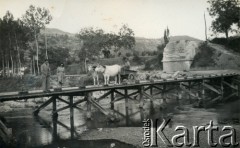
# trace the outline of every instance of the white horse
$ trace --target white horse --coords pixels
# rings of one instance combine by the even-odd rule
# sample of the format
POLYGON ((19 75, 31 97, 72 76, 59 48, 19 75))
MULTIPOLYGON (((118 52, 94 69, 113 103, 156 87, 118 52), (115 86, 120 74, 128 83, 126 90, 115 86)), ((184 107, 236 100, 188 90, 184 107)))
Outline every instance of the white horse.
POLYGON ((99 79, 98 72, 94 69, 96 69, 96 66, 92 65, 88 65, 88 71, 92 76, 94 84, 95 85, 99 85, 99 79))
POLYGON ((95 71, 102 73, 104 77, 104 85, 108 85, 109 83, 109 78, 111 77, 115 77, 115 84, 117 84, 117 75, 119 79, 118 81, 120 85, 120 76, 121 68, 122 68, 121 66, 116 64, 117 65, 98 65, 95 69, 95 71))

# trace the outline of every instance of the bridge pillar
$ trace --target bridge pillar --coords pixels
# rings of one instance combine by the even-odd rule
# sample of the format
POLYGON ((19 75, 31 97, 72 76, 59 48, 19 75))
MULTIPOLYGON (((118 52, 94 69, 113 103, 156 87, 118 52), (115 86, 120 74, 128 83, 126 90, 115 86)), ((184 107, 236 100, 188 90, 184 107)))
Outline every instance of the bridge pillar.
POLYGON ((52 100, 52 118, 57 118, 58 116, 58 114, 56 112, 57 108, 56 97, 54 96, 52 100))
POLYGON ((92 118, 91 107, 91 102, 89 101, 92 97, 92 96, 91 92, 87 92, 86 96, 87 102, 87 114, 86 112, 87 119, 91 119, 92 118))
POLYGON ((140 86, 138 92, 139 90, 139 98, 140 96, 139 101, 140 105, 138 106, 141 108, 143 108, 144 103, 143 100, 143 91, 144 93, 143 88, 144 87, 140 86))
POLYGON ((113 103, 114 99, 114 90, 112 90, 111 93, 111 110, 114 110, 114 101, 113 103))
MULTIPOLYGON (((190 93, 191 91, 191 86, 192 88, 191 81, 189 81, 188 84, 188 89, 190 93)), ((192 95, 188 94, 188 98, 191 104, 191 96, 192 95)))
POLYGON ((74 116, 73 101, 73 96, 69 96, 69 100, 70 112, 70 121, 71 135, 71 139, 75 138, 74 137, 74 131, 73 133, 74 129, 74 116))
POLYGON ((57 142, 58 138, 57 133, 57 118, 53 119, 55 118, 52 119, 53 126, 52 135, 53 139, 53 143, 57 142))
POLYGON ((166 84, 163 84, 163 88, 162 93, 163 102, 166 103, 165 93, 166 91, 166 84))
POLYGON ((153 88, 151 84, 150 86, 150 94, 152 97, 153 93, 153 88))

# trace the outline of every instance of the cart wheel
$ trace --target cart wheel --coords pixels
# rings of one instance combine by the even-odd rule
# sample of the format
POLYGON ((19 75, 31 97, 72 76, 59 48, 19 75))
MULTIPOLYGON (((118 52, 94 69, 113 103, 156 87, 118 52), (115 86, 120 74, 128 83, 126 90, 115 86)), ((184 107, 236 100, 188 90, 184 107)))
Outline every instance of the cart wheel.
POLYGON ((135 76, 133 74, 129 74, 128 79, 129 80, 135 80, 135 76))

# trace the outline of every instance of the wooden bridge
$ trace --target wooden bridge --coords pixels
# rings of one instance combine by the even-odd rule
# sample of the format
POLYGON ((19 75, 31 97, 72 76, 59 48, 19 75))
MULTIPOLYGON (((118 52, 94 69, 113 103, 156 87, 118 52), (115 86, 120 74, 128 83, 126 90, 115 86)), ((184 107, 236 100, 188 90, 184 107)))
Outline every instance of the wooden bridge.
MULTIPOLYGON (((217 101, 223 101, 228 99, 234 96, 240 97, 240 86, 239 73, 235 72, 227 71, 216 71, 213 73, 197 74, 197 75, 181 77, 164 79, 154 79, 143 81, 138 81, 120 84, 119 85, 99 86, 95 86, 73 87, 51 90, 49 93, 45 93, 41 90, 30 91, 24 92, 16 92, 0 93, 0 102, 8 101, 28 99, 38 98, 43 97, 48 97, 48 100, 41 104, 38 108, 34 110, 34 115, 38 115, 40 111, 52 103, 52 116, 57 117, 58 113, 66 109, 70 109, 70 120, 73 121, 74 115, 74 109, 83 110, 77 106, 81 103, 87 102, 87 117, 91 119, 91 106, 93 106, 105 115, 109 117, 109 119, 114 120, 114 115, 117 114, 124 116, 128 115, 129 100, 132 100, 138 102, 140 108, 142 108, 144 104, 144 99, 149 99, 152 101, 157 98, 153 96, 160 95, 164 101, 169 98, 183 99, 183 93, 190 99, 196 100, 196 102, 207 102, 208 105, 217 101), (121 100, 125 101, 126 114, 124 115, 114 109, 114 103, 121 100), (110 103, 110 108, 106 108, 102 107, 99 101, 107 97, 109 95, 110 103), (104 91, 103 95, 97 98, 93 98, 92 93, 97 91, 104 91), (58 101, 62 102, 66 104, 66 106, 57 109, 57 103, 58 101), (61 96, 67 96, 68 99, 64 98, 61 96), (83 96, 79 97, 74 98, 76 96, 83 96)), ((75 124, 71 121, 71 128, 75 124)))

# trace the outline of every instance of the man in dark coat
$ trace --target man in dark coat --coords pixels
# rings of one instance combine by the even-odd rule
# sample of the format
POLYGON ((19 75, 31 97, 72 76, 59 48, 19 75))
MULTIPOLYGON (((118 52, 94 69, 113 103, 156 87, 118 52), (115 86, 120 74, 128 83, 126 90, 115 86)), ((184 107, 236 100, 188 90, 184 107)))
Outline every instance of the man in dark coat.
POLYGON ((41 66, 42 81, 42 88, 44 92, 50 92, 49 88, 50 82, 49 83, 50 79, 50 69, 49 64, 47 58, 45 61, 41 66))

